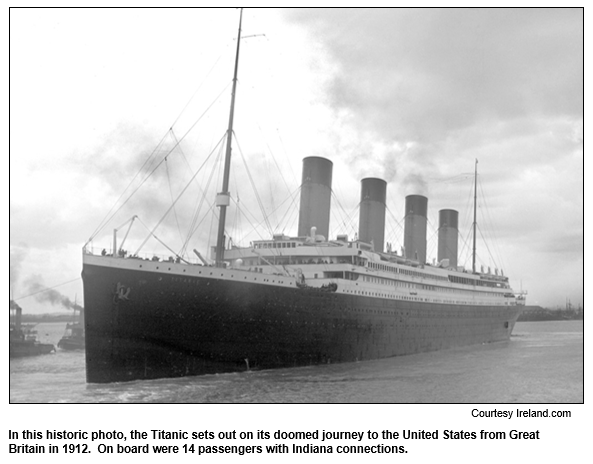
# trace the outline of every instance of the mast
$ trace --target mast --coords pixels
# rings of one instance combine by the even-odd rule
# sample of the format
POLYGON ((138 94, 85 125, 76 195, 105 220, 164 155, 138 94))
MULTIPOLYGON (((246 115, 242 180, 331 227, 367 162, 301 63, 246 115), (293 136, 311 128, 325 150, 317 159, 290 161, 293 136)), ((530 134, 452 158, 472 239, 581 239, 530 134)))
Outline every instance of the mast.
POLYGON ((472 273, 476 273, 476 236, 477 214, 477 169, 478 161, 476 158, 475 163, 474 186, 474 199, 473 222, 473 238, 472 259, 472 273))
POLYGON ((241 32, 242 15, 243 9, 241 7, 239 25, 237 39, 237 44, 233 79, 230 110, 227 134, 226 150, 223 177, 222 191, 217 194, 216 205, 220 207, 218 232, 216 250, 216 267, 223 267, 225 240, 224 232, 226 216, 226 209, 230 202, 229 186, 230 170, 230 163, 231 159, 234 112, 237 80, 239 56, 241 32))

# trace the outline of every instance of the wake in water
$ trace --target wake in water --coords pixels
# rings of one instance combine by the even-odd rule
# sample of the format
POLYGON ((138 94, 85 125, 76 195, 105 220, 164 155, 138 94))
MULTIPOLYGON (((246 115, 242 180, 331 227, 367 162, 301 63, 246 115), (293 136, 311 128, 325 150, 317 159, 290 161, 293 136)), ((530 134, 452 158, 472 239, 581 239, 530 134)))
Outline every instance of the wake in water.
MULTIPOLYGON (((515 337, 509 342, 473 346, 373 361, 262 371, 106 384, 86 384, 84 352, 59 351, 54 354, 10 361, 10 401, 30 403, 58 402, 75 403, 363 403, 531 403, 583 402, 583 321, 563 321, 559 322, 526 322, 517 324, 515 337)), ((62 337, 64 324, 38 324, 38 331, 49 343, 62 337)), ((326 431, 328 440, 339 439, 330 431, 326 431)))

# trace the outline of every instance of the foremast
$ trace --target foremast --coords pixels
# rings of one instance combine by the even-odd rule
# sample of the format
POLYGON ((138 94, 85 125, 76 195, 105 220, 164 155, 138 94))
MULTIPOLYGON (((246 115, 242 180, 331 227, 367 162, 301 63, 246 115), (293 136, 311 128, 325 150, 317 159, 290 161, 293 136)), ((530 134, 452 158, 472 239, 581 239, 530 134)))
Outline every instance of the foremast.
POLYGON ((227 134, 227 138, 223 178, 222 191, 217 195, 216 204, 220 208, 216 250, 215 263, 216 267, 224 267, 224 263, 225 233, 224 235, 226 216, 226 209, 230 202, 229 184, 232 147, 233 126, 238 68, 240 46, 242 18, 243 8, 241 8, 238 32, 234 72, 232 87, 231 102, 227 134))
POLYGON ((473 236, 472 259, 472 273, 475 274, 476 272, 476 239, 477 217, 477 169, 478 161, 476 158, 475 162, 474 183, 474 193, 473 216, 473 236))

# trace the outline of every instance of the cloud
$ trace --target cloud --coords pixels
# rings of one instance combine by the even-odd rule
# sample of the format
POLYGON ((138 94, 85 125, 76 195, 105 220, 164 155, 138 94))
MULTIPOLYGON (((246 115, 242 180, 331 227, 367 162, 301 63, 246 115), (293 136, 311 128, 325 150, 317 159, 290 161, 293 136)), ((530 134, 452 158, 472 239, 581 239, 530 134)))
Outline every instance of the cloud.
POLYGON ((25 260, 29 252, 29 247, 23 243, 18 245, 10 245, 9 277, 10 289, 11 293, 15 291, 15 288, 19 281, 20 276, 23 263, 25 260))
MULTIPOLYGON (((583 110, 582 9, 363 9, 317 9, 291 10, 288 18, 312 30, 337 69, 327 85, 328 101, 352 130, 369 138, 369 133, 388 144, 413 142, 423 147, 415 156, 421 164, 430 159, 442 161, 442 148, 452 140, 468 137, 467 133, 476 130, 482 134, 488 125, 497 130, 500 121, 545 121, 547 117, 581 119, 583 110)), ((395 161, 399 159, 398 152, 393 152, 395 161)))
POLYGON ((339 66, 339 71, 329 85, 333 103, 338 107, 353 108, 371 118, 368 123, 400 138, 418 140, 421 136, 437 139, 449 131, 473 125, 477 118, 515 118, 532 113, 580 115, 583 107, 582 98, 582 40, 583 36, 582 9, 360 9, 324 10, 310 9, 294 12, 290 17, 312 28, 339 66))

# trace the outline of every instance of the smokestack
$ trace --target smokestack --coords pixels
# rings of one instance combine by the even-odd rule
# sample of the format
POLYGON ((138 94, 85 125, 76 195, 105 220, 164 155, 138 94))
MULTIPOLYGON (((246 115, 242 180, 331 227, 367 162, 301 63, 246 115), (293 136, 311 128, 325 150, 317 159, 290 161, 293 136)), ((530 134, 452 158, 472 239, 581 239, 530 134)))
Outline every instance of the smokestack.
POLYGON ((12 322, 14 325, 15 330, 17 330, 17 331, 21 329, 22 309, 17 303, 12 300, 10 300, 9 305, 9 310, 13 310, 14 312, 14 317, 10 317, 12 318, 12 322))
POLYGON ((407 195, 405 203, 404 242, 404 246, 406 258, 418 261, 423 265, 426 261, 426 242, 427 220, 427 205, 428 199, 420 195, 407 195))
POLYGON ((319 157, 307 157, 303 159, 303 165, 299 217, 298 236, 308 236, 312 227, 316 227, 318 234, 328 238, 330 213, 331 187, 333 163, 327 159, 319 157))
POLYGON ((361 196, 359 222, 359 240, 368 243, 373 242, 375 251, 383 252, 384 243, 386 188, 387 184, 384 180, 376 178, 366 178, 361 180, 361 196))
POLYGON ((458 211, 449 209, 444 209, 439 211, 438 247, 438 256, 437 258, 439 262, 445 259, 449 259, 449 266, 455 268, 457 267, 458 243, 458 211))

